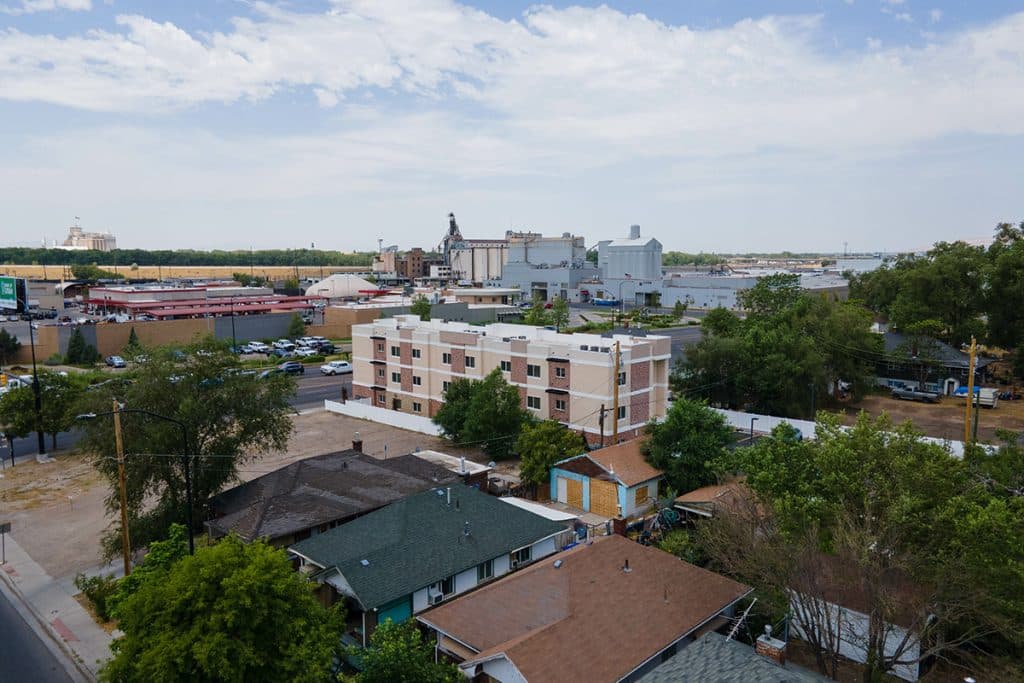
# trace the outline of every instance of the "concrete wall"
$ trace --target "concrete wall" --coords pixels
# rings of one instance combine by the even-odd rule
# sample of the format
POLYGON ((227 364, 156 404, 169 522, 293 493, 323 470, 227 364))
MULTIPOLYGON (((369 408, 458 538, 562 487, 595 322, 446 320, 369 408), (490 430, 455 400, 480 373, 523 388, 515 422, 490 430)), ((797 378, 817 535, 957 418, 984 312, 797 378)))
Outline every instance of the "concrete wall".
POLYGON ((434 436, 440 436, 440 428, 429 419, 399 411, 376 407, 367 403, 351 400, 343 403, 325 400, 325 409, 332 412, 368 420, 404 429, 434 436))

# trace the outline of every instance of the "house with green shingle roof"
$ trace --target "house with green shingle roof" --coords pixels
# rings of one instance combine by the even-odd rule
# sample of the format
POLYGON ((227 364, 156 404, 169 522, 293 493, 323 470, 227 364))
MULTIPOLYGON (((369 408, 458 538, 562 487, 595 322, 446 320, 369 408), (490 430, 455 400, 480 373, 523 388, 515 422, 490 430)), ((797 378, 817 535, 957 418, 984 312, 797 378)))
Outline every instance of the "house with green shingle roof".
POLYGON ((290 546, 289 551, 300 559, 300 569, 320 584, 319 596, 327 605, 344 599, 349 619, 347 632, 365 647, 375 626, 387 620, 402 621, 421 611, 553 553, 570 540, 571 533, 565 525, 511 505, 469 486, 457 484, 414 494, 333 529, 290 546))

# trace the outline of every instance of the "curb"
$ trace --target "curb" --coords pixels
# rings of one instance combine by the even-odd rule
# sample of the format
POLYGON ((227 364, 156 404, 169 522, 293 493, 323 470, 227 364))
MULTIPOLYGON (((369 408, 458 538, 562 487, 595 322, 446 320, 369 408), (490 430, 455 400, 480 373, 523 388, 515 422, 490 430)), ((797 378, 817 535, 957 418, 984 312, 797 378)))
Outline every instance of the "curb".
POLYGON ((65 670, 73 680, 95 683, 96 677, 80 659, 74 651, 53 629, 21 591, 14 581, 4 570, 0 568, 0 579, 16 600, 12 605, 21 615, 51 653, 55 654, 62 663, 65 670), (18 602, 23 609, 18 609, 18 602), (73 668, 69 668, 69 663, 73 668))

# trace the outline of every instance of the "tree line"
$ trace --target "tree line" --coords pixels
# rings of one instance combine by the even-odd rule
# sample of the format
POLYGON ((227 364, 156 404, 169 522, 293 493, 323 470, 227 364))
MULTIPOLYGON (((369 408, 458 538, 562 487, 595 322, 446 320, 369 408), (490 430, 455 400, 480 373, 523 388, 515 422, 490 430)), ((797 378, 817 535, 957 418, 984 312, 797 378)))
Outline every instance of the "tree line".
POLYGON ((755 286, 739 294, 740 305, 747 313, 744 318, 722 308, 708 312, 702 323, 702 340, 687 349, 685 360, 676 365, 671 378, 672 388, 678 395, 705 399, 716 404, 774 415, 813 417, 818 401, 829 395, 837 396, 848 391, 857 396, 870 386, 875 364, 882 355, 882 338, 871 332, 872 314, 857 302, 843 302, 829 296, 805 291, 800 287, 798 275, 778 274, 759 279, 755 286))
POLYGON ((236 266, 243 265, 266 266, 350 266, 369 267, 372 263, 374 252, 344 252, 333 250, 300 249, 238 250, 167 250, 117 249, 109 251, 87 250, 70 250, 51 248, 0 247, 0 263, 11 265, 26 265, 30 264, 63 266, 105 264, 129 267, 133 264, 140 266, 236 266))
POLYGON ((905 254, 871 272, 849 275, 850 297, 861 301, 874 312, 887 318, 893 328, 902 331, 923 330, 956 347, 969 342, 972 336, 983 342, 1006 349, 1017 349, 1024 340, 1024 238, 1024 222, 1017 225, 1002 223, 996 226, 994 241, 987 247, 970 245, 963 242, 940 242, 924 255, 905 254))

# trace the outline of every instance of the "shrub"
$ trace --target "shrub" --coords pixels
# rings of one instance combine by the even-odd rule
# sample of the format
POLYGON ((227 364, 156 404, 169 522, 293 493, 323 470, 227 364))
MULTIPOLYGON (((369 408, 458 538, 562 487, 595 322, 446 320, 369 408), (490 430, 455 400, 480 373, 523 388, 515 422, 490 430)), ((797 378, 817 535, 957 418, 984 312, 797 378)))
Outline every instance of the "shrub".
POLYGON ((102 621, 106 622, 110 620, 110 614, 108 610, 108 599, 116 592, 119 580, 112 575, 88 576, 79 573, 74 580, 74 585, 84 594, 91 604, 96 614, 102 621))
POLYGON ((43 364, 47 366, 55 366, 64 364, 64 357, 59 353, 55 353, 43 361, 43 364))

